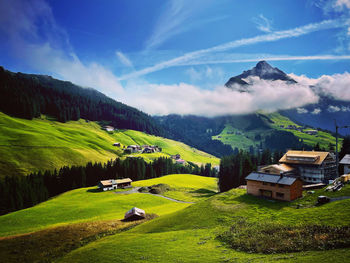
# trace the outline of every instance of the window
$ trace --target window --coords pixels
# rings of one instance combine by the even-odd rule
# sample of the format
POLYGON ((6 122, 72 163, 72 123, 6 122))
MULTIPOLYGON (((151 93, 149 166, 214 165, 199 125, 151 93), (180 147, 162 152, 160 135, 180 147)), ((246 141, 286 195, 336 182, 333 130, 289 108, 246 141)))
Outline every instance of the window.
POLYGON ((269 185, 274 186, 275 186, 275 183, 272 183, 269 185))
POLYGON ((268 185, 268 183, 267 182, 263 182, 263 185, 268 185))
POLYGON ((277 192, 276 195, 276 197, 280 198, 284 198, 284 193, 281 193, 277 192))
POLYGON ((285 185, 279 184, 278 183, 278 187, 283 188, 284 186, 285 185))

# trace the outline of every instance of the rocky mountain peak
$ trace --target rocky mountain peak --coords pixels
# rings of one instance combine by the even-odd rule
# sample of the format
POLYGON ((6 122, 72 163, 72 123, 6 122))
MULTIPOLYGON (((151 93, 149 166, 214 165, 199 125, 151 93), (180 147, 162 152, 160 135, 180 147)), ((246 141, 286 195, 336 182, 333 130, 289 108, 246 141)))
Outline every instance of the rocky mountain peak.
POLYGON ((235 84, 242 85, 249 85, 244 79, 249 77, 252 76, 259 77, 260 79, 269 80, 279 80, 286 81, 290 83, 296 83, 296 81, 291 78, 285 73, 279 69, 273 67, 265 61, 259 61, 256 65, 256 66, 249 70, 245 71, 241 74, 237 76, 230 78, 230 79, 225 85, 226 87, 230 87, 235 84))

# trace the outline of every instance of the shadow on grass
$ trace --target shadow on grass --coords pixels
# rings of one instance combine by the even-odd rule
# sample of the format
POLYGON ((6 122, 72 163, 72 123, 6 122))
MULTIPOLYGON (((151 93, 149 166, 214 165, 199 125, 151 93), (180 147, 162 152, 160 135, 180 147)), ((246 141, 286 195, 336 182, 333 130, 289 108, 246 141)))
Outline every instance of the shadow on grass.
MULTIPOLYGON (((232 201, 239 203, 244 203, 248 205, 251 205, 258 206, 258 208, 267 208, 275 210, 279 210, 284 208, 286 207, 290 207, 294 203, 292 202, 282 201, 270 199, 268 199, 247 194, 236 196, 233 194, 232 198, 228 199, 227 196, 219 198, 220 199, 225 203, 228 204, 232 201)), ((226 194, 228 195, 231 193, 229 192, 226 194)))
POLYGON ((88 189, 87 192, 94 193, 98 193, 103 192, 101 189, 97 188, 92 188, 94 189, 88 189))
POLYGON ((216 192, 208 189, 202 188, 195 190, 189 192, 189 193, 198 194, 200 195, 197 197, 204 198, 208 198, 218 193, 216 192))

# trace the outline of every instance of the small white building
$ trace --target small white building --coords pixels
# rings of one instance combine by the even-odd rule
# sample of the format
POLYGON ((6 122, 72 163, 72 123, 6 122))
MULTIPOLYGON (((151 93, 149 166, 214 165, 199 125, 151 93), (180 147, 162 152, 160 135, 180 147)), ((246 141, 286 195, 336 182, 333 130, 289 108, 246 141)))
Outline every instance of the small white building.
POLYGON ((111 132, 115 130, 116 129, 112 126, 104 126, 103 129, 109 132, 111 132))
POLYGON ((339 163, 339 164, 343 165, 344 169, 344 174, 349 174, 350 172, 350 154, 346 154, 339 163))

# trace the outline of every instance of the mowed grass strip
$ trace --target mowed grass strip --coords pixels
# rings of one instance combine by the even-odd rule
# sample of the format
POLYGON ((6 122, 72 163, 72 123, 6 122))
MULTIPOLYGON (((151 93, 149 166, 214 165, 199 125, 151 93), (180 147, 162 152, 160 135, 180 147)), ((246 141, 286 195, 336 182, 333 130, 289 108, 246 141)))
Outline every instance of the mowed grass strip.
POLYGON ((14 212, 0 217, 0 236, 6 236, 36 231, 50 227, 81 222, 90 222, 104 220, 109 220, 122 219, 126 211, 135 206, 145 210, 148 213, 153 213, 159 215, 164 215, 187 207, 190 204, 178 203, 156 196, 138 193, 130 194, 116 194, 112 191, 104 192, 94 192, 95 187, 90 187, 73 190, 35 206, 30 208, 14 212))
POLYGON ((0 238, 0 258, 4 260, 8 263, 25 262, 51 262, 56 259, 61 257, 71 251, 103 237, 115 234, 119 232, 127 230, 137 225, 145 222, 155 217, 154 215, 147 215, 146 219, 130 222, 124 222, 119 220, 101 221, 72 224, 71 225, 55 227, 33 233, 0 238))

